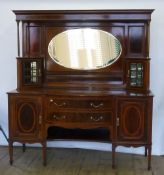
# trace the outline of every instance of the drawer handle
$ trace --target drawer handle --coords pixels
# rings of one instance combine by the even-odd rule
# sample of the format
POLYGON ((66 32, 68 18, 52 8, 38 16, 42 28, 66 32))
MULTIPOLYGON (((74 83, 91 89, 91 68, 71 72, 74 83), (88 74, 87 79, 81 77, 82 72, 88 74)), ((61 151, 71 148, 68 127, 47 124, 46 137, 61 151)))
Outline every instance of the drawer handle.
POLYGON ((90 116, 92 117, 89 118, 93 121, 97 122, 103 120, 103 116, 97 117, 90 116))
POLYGON ((64 102, 60 104, 59 104, 53 101, 55 100, 51 99, 50 98, 50 102, 54 104, 59 107, 65 106, 67 104, 64 102))
POLYGON ((53 117, 53 119, 60 120, 67 118, 64 116, 58 116, 54 114, 53 117))
POLYGON ((97 105, 93 104, 95 103, 90 103, 90 106, 94 108, 98 108, 104 105, 105 104, 101 103, 97 105))

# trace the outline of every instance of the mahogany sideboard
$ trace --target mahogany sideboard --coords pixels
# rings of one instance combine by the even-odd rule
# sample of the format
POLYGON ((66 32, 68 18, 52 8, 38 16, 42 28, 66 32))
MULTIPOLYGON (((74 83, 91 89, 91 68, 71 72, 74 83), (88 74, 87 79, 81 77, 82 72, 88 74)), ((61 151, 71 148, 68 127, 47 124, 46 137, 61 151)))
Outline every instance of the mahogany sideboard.
MULTIPOLYGON (((22 143, 25 150, 25 143, 41 143, 43 152, 43 164, 46 165, 46 144, 47 140, 63 139, 70 140, 86 140, 104 142, 108 142, 112 144, 112 167, 115 167, 115 148, 120 145, 130 147, 145 147, 145 154, 148 158, 148 169, 151 168, 152 123, 152 114, 153 96, 149 88, 150 63, 149 52, 149 42, 151 14, 153 10, 143 10, 52 10, 13 10, 16 16, 18 39, 17 78, 17 89, 8 93, 9 117, 9 143, 10 163, 13 164, 13 143, 18 142, 22 143), (70 69, 58 64, 51 59, 48 53, 48 45, 52 38, 62 32, 72 29, 78 29, 80 28, 89 28, 98 29, 110 33, 120 41, 122 48, 122 52, 120 58, 112 65, 92 70, 82 70, 70 69)), ((62 51, 65 52, 64 46, 62 51)))

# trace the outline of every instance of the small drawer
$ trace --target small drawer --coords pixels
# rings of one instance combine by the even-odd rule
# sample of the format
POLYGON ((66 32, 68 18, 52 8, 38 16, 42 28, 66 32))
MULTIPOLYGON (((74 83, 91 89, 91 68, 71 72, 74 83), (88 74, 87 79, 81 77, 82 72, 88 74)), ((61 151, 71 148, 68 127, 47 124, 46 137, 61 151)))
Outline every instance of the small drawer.
POLYGON ((74 112, 76 113, 68 112, 53 112, 48 115, 48 121, 63 122, 91 122, 95 123, 102 122, 112 122, 112 113, 110 112, 94 113, 78 113, 74 112))
POLYGON ((81 98, 83 97, 75 98, 63 98, 49 97, 47 100, 48 108, 58 109, 65 108, 73 108, 77 110, 82 109, 97 110, 108 109, 112 109, 113 104, 113 100, 112 96, 111 98, 100 99, 102 98, 95 99, 97 98, 81 98))

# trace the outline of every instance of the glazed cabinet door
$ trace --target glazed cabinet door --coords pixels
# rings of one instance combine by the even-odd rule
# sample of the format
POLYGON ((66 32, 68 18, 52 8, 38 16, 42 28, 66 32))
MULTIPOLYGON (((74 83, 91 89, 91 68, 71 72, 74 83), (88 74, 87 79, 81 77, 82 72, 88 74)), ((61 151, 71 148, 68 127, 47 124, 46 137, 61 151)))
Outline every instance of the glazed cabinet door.
POLYGON ((130 141, 145 142, 147 139, 147 126, 148 122, 147 111, 147 104, 146 100, 140 98, 138 99, 132 98, 118 99, 118 111, 116 120, 117 130, 117 140, 120 141, 127 142, 125 141, 130 141))
POLYGON ((35 142, 41 140, 42 136, 42 133, 41 133, 43 125, 42 124, 42 98, 37 96, 25 96, 9 95, 9 138, 12 140, 16 141, 35 142))
POLYGON ((127 89, 130 90, 134 90, 145 91, 149 90, 149 63, 150 59, 134 59, 130 60, 130 58, 126 63, 126 75, 127 89))

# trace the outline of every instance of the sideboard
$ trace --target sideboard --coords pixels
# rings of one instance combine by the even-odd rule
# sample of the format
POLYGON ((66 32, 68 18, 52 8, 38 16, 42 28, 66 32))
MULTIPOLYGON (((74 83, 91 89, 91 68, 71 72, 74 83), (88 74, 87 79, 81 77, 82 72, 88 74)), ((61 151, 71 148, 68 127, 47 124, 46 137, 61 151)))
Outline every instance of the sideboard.
MULTIPOLYGON (((9 117, 9 143, 10 163, 13 164, 13 143, 18 142, 23 144, 24 151, 26 143, 41 143, 43 152, 43 164, 46 165, 46 142, 56 140, 84 140, 103 142, 107 142, 112 144, 112 167, 115 168, 115 150, 117 146, 136 147, 145 147, 145 154, 148 158, 148 169, 151 168, 152 123, 153 96, 149 88, 150 65, 149 50, 150 24, 152 10, 140 10, 41 10, 13 10, 16 16, 17 28, 18 49, 17 66, 17 89, 8 93, 9 117), (105 32, 105 35, 109 33, 119 41, 122 49, 119 57, 113 64, 94 69, 74 69, 63 66, 52 59, 48 50, 49 44, 53 37, 58 36, 66 31, 74 29, 89 29, 87 28, 105 32)), ((64 41, 62 39, 61 50, 61 54, 67 53, 64 41)), ((82 57, 83 62, 86 60, 82 57)))

